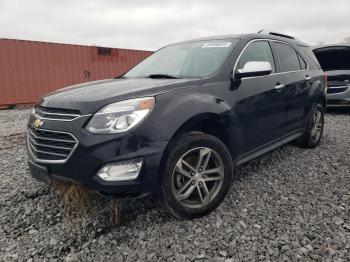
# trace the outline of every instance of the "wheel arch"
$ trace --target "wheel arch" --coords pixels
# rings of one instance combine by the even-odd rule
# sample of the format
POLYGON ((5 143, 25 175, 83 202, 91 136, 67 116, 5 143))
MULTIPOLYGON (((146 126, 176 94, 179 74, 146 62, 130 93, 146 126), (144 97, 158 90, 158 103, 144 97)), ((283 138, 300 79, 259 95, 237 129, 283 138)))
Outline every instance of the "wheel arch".
POLYGON ((327 100, 325 95, 320 95, 316 98, 316 102, 320 104, 324 107, 325 110, 327 106, 327 100))
POLYGON ((208 134, 213 136, 217 138, 223 142, 226 146, 232 155, 235 151, 233 150, 234 146, 234 140, 233 131, 230 127, 229 120, 221 117, 217 114, 213 113, 204 113, 194 116, 189 119, 178 128, 170 140, 170 143, 175 141, 185 134, 191 132, 200 132, 208 134))
POLYGON ((323 89, 322 81, 315 81, 312 85, 310 89, 309 96, 309 101, 307 109, 308 114, 310 112, 314 104, 317 103, 321 104, 325 109, 327 105, 327 101, 325 92, 323 89))
POLYGON ((167 145, 161 160, 159 169, 161 174, 165 164, 166 160, 170 153, 172 148, 176 143, 182 137, 186 134, 191 133, 195 134, 196 132, 201 133, 205 133, 213 136, 217 138, 225 144, 230 153, 231 157, 233 160, 237 158, 238 152, 237 147, 235 146, 237 142, 235 134, 235 129, 230 122, 233 120, 226 117, 223 117, 215 113, 203 113, 192 117, 182 124, 175 132, 172 136, 167 145))

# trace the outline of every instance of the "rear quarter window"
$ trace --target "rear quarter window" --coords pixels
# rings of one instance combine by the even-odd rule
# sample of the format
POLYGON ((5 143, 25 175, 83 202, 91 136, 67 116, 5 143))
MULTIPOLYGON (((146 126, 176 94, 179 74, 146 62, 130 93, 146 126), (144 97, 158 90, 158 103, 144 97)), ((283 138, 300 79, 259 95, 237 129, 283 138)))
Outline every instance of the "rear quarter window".
POLYGON ((276 48, 280 63, 280 71, 283 72, 296 71, 301 70, 301 68, 299 60, 298 55, 294 48, 290 45, 278 42, 274 42, 276 48))
POLYGON ((313 52, 310 47, 306 46, 299 46, 299 48, 303 55, 305 55, 305 57, 309 59, 309 64, 314 65, 312 66, 318 68, 316 69, 321 69, 321 65, 320 65, 318 60, 313 52))
POLYGON ((298 57, 301 69, 304 70, 308 69, 307 68, 307 64, 303 58, 298 54, 298 57))

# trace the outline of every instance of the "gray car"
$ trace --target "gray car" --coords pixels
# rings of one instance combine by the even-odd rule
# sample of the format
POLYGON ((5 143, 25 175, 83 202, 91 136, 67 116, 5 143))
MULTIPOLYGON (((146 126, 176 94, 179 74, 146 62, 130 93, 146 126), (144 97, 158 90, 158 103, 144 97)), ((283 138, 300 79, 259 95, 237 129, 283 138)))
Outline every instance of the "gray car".
POLYGON ((313 51, 319 62, 322 68, 328 77, 327 105, 329 107, 338 107, 343 106, 350 107, 350 44, 339 44, 337 45, 326 45, 315 47, 314 46, 313 51))

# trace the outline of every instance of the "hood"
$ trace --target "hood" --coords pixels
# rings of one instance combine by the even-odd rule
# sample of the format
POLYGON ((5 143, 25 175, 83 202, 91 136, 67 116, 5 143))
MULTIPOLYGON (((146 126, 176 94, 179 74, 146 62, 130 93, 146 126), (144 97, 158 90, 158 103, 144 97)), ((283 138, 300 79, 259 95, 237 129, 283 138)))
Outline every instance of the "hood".
POLYGON ((153 96, 162 93, 167 92, 186 87, 196 81, 192 79, 160 79, 138 78, 121 78, 119 79, 111 79, 89 82, 72 86, 57 90, 42 97, 39 103, 42 106, 47 107, 69 109, 79 110, 83 114, 88 114, 93 113, 102 107, 110 103, 136 97, 149 96, 153 96))

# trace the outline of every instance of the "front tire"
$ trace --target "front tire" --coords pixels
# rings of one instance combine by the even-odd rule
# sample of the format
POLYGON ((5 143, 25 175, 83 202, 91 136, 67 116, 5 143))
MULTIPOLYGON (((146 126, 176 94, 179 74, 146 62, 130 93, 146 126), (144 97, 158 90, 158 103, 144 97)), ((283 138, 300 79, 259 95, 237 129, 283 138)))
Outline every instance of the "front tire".
POLYGON ((171 213, 180 218, 191 219, 201 217, 207 215, 218 207, 224 199, 232 183, 233 167, 231 156, 225 145, 218 138, 202 133, 195 132, 185 135, 182 139, 178 140, 170 150, 164 169, 162 183, 162 198, 166 207, 171 213))
POLYGON ((299 146, 306 148, 314 148, 319 144, 323 134, 324 124, 324 114, 325 110, 323 106, 320 104, 315 104, 312 109, 311 112, 306 129, 302 137, 300 137, 297 142, 299 146))

